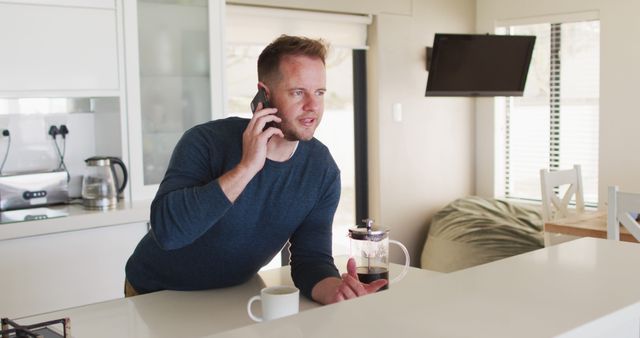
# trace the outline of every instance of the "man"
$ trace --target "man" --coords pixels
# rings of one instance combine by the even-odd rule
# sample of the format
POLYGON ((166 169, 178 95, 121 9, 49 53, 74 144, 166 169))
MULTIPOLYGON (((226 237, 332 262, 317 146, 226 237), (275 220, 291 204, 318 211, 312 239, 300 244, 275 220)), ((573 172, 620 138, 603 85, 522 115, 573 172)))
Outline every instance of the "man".
POLYGON ((231 118, 204 123, 187 131, 176 146, 166 173, 151 207, 151 232, 142 239, 127 264, 126 294, 130 295, 166 289, 191 290, 225 287, 245 282, 274 257, 289 239, 291 245, 291 269, 294 282, 304 295, 322 304, 331 303, 364 295, 376 291, 387 283, 383 280, 364 285, 358 281, 354 261, 350 260, 347 267, 348 273, 339 276, 331 255, 331 225, 340 195, 340 173, 327 148, 313 136, 324 111, 323 97, 326 90, 325 47, 321 41, 283 35, 265 48, 258 60, 258 90, 263 89, 272 109, 259 104, 251 120, 231 118))

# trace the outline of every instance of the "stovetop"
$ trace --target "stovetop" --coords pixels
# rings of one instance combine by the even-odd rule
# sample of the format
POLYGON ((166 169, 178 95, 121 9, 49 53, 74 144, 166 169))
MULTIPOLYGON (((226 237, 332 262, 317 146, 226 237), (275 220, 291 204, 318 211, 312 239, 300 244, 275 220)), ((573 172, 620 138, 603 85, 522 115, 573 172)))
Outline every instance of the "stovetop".
POLYGON ((13 210, 0 212, 0 224, 29 221, 48 219, 68 216, 69 214, 67 206, 59 206, 57 207, 43 207, 24 209, 13 210))
POLYGON ((2 318, 0 322, 1 323, 0 332, 0 336, 4 338, 71 338, 70 319, 66 318, 27 325, 21 325, 7 318, 2 318))
MULTIPOLYGON (((63 334, 60 334, 60 333, 49 328, 45 328, 41 329, 31 330, 31 332, 35 334, 40 336, 42 338, 64 338, 63 334)), ((16 336, 15 332, 10 334, 9 333, 8 338, 29 337, 28 335, 26 336, 16 336)))

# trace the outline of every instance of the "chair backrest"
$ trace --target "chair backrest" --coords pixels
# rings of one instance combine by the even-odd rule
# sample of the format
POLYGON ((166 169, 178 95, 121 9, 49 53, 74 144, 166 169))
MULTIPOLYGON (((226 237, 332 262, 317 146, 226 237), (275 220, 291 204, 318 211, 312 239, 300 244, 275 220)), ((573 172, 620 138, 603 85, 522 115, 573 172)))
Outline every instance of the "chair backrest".
POLYGON ((607 233, 607 239, 620 240, 620 224, 622 224, 636 239, 640 241, 640 225, 636 219, 638 213, 640 213, 640 193, 636 193, 620 192, 617 186, 611 186, 608 188, 607 233))
POLYGON ((541 169, 540 174, 542 198, 542 215, 545 222, 564 217, 569 216, 569 203, 575 194, 576 210, 579 214, 584 211, 584 195, 580 165, 574 165, 573 169, 553 171, 551 172, 546 169, 541 169), (554 192, 554 188, 564 185, 569 185, 565 193, 561 198, 554 192))

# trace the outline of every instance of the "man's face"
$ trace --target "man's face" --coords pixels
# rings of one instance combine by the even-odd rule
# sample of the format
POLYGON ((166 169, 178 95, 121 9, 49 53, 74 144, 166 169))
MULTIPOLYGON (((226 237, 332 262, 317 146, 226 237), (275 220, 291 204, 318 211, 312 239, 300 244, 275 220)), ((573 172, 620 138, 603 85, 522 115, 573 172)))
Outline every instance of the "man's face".
POLYGON ((326 91, 326 76, 325 67, 321 59, 304 56, 286 56, 281 59, 279 68, 280 74, 280 79, 270 86, 270 100, 272 105, 278 109, 277 115, 283 120, 278 126, 282 131, 286 139, 290 141, 303 140, 310 140, 321 120, 324 109, 324 95, 326 91))

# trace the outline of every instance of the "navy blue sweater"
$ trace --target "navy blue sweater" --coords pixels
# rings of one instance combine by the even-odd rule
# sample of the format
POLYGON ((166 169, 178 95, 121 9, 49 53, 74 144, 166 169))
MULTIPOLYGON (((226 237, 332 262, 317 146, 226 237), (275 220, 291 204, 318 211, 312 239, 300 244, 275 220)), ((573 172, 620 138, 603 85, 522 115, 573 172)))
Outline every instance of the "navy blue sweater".
POLYGON ((228 118, 198 125, 185 133, 174 149, 167 171, 151 207, 151 230, 140 242, 127 263, 126 270, 127 279, 140 294, 166 289, 175 290, 193 290, 233 286, 245 282, 278 253, 286 242, 290 240, 292 278, 303 294, 310 298, 311 289, 319 281, 330 276, 339 276, 331 255, 331 225, 340 195, 340 173, 327 148, 316 139, 300 142, 293 156, 285 162, 277 162, 267 159, 263 168, 249 183, 234 203, 230 202, 221 189, 217 178, 238 164, 242 155, 242 133, 248 123, 248 119, 228 118))

